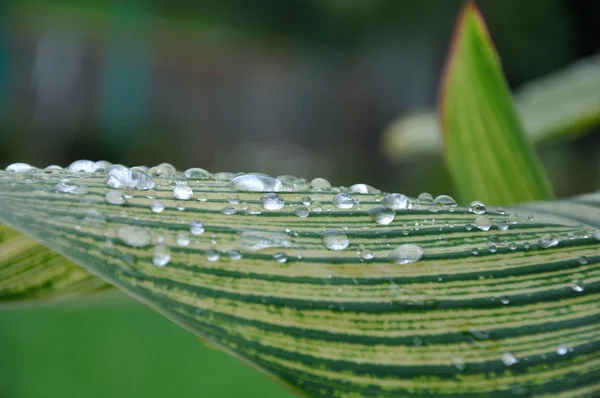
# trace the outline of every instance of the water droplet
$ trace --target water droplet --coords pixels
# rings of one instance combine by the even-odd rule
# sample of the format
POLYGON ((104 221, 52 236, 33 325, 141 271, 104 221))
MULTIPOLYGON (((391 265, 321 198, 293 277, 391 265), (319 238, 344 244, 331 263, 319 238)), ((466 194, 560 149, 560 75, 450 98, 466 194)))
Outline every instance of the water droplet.
POLYGON ((239 260, 242 258, 242 254, 239 251, 235 250, 228 250, 227 253, 228 257, 232 260, 239 260))
POLYGON ((368 214, 371 216, 372 220, 381 225, 387 225, 391 223, 394 219, 396 214, 395 211, 383 206, 378 206, 368 210, 368 214))
POLYGON ((149 169, 147 174, 152 177, 161 177, 166 178, 173 177, 175 176, 177 172, 174 166, 168 163, 162 163, 149 169))
POLYGON ((6 167, 5 171, 7 172, 11 172, 20 173, 33 171, 37 170, 36 168, 26 163, 13 163, 6 167))
POLYGON ((71 163, 66 170, 72 173, 83 172, 88 173, 92 173, 96 171, 96 166, 95 162, 88 160, 78 160, 71 163))
POLYGON ((588 264, 588 260, 585 256, 581 256, 580 258, 579 256, 577 260, 579 264, 584 265, 588 264))
POLYGON ((419 195, 417 199, 417 204, 424 206, 429 206, 433 204, 433 196, 430 194, 426 192, 424 192, 419 195))
POLYGON ((165 209, 165 205, 161 202, 159 201, 153 201, 150 206, 151 210, 156 213, 160 213, 165 209))
POLYGON ((193 196, 193 192, 191 188, 187 185, 176 185, 173 189, 173 195, 176 199, 183 200, 188 200, 192 198, 193 196))
POLYGON ((285 203, 282 197, 275 193, 267 193, 261 197, 260 201, 263 208, 267 210, 278 210, 283 208, 285 203))
POLYGON ((479 229, 483 231, 487 231, 491 228, 492 224, 492 222, 488 217, 484 215, 479 215, 475 220, 475 226, 479 229))
POLYGON ((57 183, 55 187, 57 191, 70 194, 81 195, 88 193, 88 187, 83 184, 69 181, 68 179, 62 179, 57 183))
POLYGON ((537 242, 540 247, 545 248, 549 248, 558 245, 561 239, 559 235, 555 234, 547 234, 543 236, 537 242))
POLYGON ((123 192, 116 190, 111 190, 107 192, 105 196, 105 200, 109 203, 115 205, 123 205, 127 203, 126 199, 124 196, 123 192))
POLYGON ((509 297, 505 296, 501 296, 500 298, 500 302, 505 305, 509 304, 510 302, 510 301, 509 297))
POLYGON ((152 178, 146 174, 140 171, 122 170, 112 170, 108 175, 106 184, 113 188, 130 188, 143 190, 154 189, 155 184, 152 178))
POLYGON ((233 205, 238 204, 240 203, 240 199, 238 195, 229 195, 227 199, 227 201, 228 203, 233 205))
POLYGON ((439 195, 434 199, 433 203, 436 208, 443 209, 447 209, 451 211, 455 210, 454 209, 457 205, 456 201, 451 196, 447 195, 439 195))
POLYGON ((348 192, 350 193, 363 194, 377 194, 381 193, 381 191, 371 186, 364 184, 354 184, 348 188, 348 192))
POLYGON ((191 169, 187 169, 184 173, 184 177, 189 180, 198 180, 209 179, 212 175, 207 171, 201 168, 189 168, 191 169))
POLYGON ((278 192, 284 190, 284 184, 280 179, 271 177, 271 176, 260 174, 245 174, 236 177, 231 180, 229 184, 229 187, 234 190, 250 192, 278 192))
POLYGON ((262 231, 243 231, 240 235, 240 239, 236 242, 236 246, 245 250, 256 251, 268 248, 286 247, 284 248, 292 247, 292 243, 289 236, 283 233, 262 231))
POLYGON ((556 353, 559 355, 566 355, 569 351, 569 347, 565 345, 559 345, 556 350, 556 353))
POLYGON ((182 247, 188 246, 190 242, 190 238, 187 232, 178 232, 176 236, 176 243, 180 246, 184 246, 182 247))
POLYGON ((200 235, 204 233, 205 229, 204 224, 200 221, 192 221, 190 224, 189 229, 191 234, 194 235, 200 235))
POLYGON ((301 201, 303 205, 308 206, 312 204, 312 199, 310 197, 306 196, 305 196, 303 197, 302 197, 301 201))
POLYGON ((399 246, 391 252, 389 256, 390 260, 397 264, 406 264, 418 261, 423 257, 424 251, 422 247, 418 245, 412 244, 404 244, 399 246))
POLYGON ((583 292, 584 290, 584 283, 582 280, 576 279, 572 281, 572 282, 570 285, 573 290, 577 292, 583 292))
POLYGON ((402 194, 395 193, 389 194, 384 198, 384 205, 388 208, 396 211, 410 209, 412 206, 409 198, 402 194))
POLYGON ((228 182, 232 180, 232 179, 237 176, 233 173, 229 172, 219 172, 212 174, 212 178, 216 181, 224 182, 228 182))
POLYGON ((237 211, 235 208, 231 207, 224 207, 220 209, 221 213, 225 215, 232 215, 237 213, 237 211))
POLYGON ((517 249, 517 244, 513 242, 511 242, 510 244, 509 242, 508 248, 513 251, 517 249))
POLYGON ((286 263, 288 259, 287 255, 285 253, 281 252, 278 252, 274 254, 273 257, 277 262, 282 263, 286 263))
POLYGON ((197 194, 197 201, 202 202, 206 202, 208 199, 207 195, 202 193, 198 193, 200 194, 197 194))
POLYGON ((168 247, 162 244, 159 244, 154 247, 152 261, 155 266, 162 267, 168 264, 171 258, 170 251, 168 247))
POLYGON ((475 214, 483 214, 486 212, 486 208, 483 202, 479 201, 474 201, 470 203, 469 207, 469 211, 473 212, 475 214))
POLYGON ((57 165, 50 165, 46 167, 45 167, 43 171, 46 173, 51 174, 60 174, 64 172, 64 170, 61 166, 57 165))
POLYGON ((215 261, 219 260, 220 256, 220 254, 219 252, 215 250, 209 249, 210 250, 206 250, 205 255, 207 260, 214 262, 215 261))
POLYGON ((503 363, 507 366, 511 366, 519 362, 519 361, 515 355, 509 352, 507 352, 502 354, 502 359, 503 363))
POLYGON ((298 206, 300 207, 295 208, 293 212, 296 216, 303 218, 305 218, 309 216, 309 211, 306 207, 302 206, 298 206))
POLYGON ((350 195, 346 193, 338 193, 338 194, 334 196, 332 201, 335 207, 342 209, 350 209, 354 206, 355 202, 351 195, 350 195))
POLYGON ((112 163, 105 160, 95 161, 95 171, 99 172, 106 171, 111 165, 112 167, 112 163))
POLYGON ((133 247, 144 247, 150 245, 150 236, 147 231, 143 228, 138 226, 124 226, 118 228, 117 232, 117 236, 126 244, 133 247))
POLYGON ((346 249, 349 245, 349 240, 346 234, 341 231, 337 230, 328 230, 323 233, 323 242, 326 248, 330 250, 338 251, 346 249))
POLYGON ((326 179, 322 178, 314 178, 310 183, 311 187, 312 187, 319 190, 326 190, 331 188, 331 184, 326 179))
POLYGON ((372 251, 368 250, 361 250, 359 254, 361 258, 365 260, 369 260, 374 258, 374 255, 372 251))
POLYGON ((508 221, 504 220, 496 220, 492 223, 495 224, 498 229, 498 230, 503 231, 507 230, 509 228, 509 224, 508 221))

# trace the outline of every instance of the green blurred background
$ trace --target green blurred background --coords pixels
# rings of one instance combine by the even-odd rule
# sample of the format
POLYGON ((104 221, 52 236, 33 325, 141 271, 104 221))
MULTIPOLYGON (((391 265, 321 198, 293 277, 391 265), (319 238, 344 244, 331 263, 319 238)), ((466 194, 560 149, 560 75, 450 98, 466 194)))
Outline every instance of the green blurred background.
MULTIPOLYGON (((181 169, 195 166, 214 171, 253 171, 309 177, 323 176, 339 186, 363 181, 381 189, 415 195, 423 191, 452 194, 452 187, 439 156, 411 157, 392 163, 381 155, 379 144, 382 132, 400 116, 434 106, 439 77, 452 28, 461 0, 206 0, 193 1, 139 0, 0 0, 0 168, 18 160, 40 166, 69 163, 79 158, 104 159, 117 163, 151 165, 165 161, 181 169)), ((93 397, 286 397, 286 390, 244 364, 200 344, 193 336, 143 307, 122 296, 26 309, 0 310, 0 398, 93 397)), ((479 3, 501 55, 509 83, 514 88, 595 53, 600 49, 600 2, 593 0, 483 0, 479 3)), ((538 148, 558 195, 565 196, 594 190, 600 186, 600 134, 589 134, 575 141, 555 143, 538 148)))

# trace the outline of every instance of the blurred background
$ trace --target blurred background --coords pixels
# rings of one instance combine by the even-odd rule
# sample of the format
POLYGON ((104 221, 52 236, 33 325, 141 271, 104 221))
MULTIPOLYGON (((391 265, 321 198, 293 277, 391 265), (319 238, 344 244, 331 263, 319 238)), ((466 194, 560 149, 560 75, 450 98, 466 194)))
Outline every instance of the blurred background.
MULTIPOLYGON (((423 191, 452 194, 453 189, 438 153, 389 157, 382 146, 382 135, 396 119, 435 106, 438 80, 461 0, 200 0, 196 1, 138 0, 0 0, 0 168, 17 161, 40 166, 69 163, 82 158, 134 165, 168 162, 180 169, 196 166, 213 171, 254 171, 311 178, 321 176, 340 186, 364 181, 385 191, 398 191, 414 197, 423 191)), ((120 297, 93 302, 0 312, 0 398, 36 397, 271 397, 286 397, 284 389, 239 362, 199 344, 195 338, 145 308, 120 297)), ((600 2, 593 0, 479 0, 479 4, 501 56, 509 83, 514 89, 598 52, 600 45, 600 2)), ((555 141, 538 147, 557 194, 563 197, 600 188, 600 136, 592 126, 576 139, 555 141)))

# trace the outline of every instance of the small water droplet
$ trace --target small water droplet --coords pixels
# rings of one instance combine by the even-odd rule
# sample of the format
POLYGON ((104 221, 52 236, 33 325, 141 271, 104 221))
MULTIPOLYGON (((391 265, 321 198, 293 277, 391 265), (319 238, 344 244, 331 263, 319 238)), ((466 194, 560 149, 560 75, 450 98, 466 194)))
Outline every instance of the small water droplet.
POLYGON ((237 213, 237 211, 235 208, 231 207, 224 207, 220 209, 221 213, 225 215, 232 215, 237 213))
POLYGON ((298 206, 300 207, 296 207, 293 212, 296 216, 303 218, 304 218, 308 217, 310 213, 308 209, 307 208, 303 206, 298 206))
POLYGON ((433 196, 430 194, 426 192, 422 192, 417 198, 417 204, 421 205, 422 206, 431 206, 433 203, 433 196))
POLYGON ((278 192, 284 190, 284 184, 280 179, 271 177, 271 176, 260 174, 243 174, 232 179, 229 183, 229 187, 234 190, 249 192, 278 192))
POLYGON ((469 207, 469 211, 473 212, 475 214, 483 214, 486 212, 486 208, 483 202, 479 201, 474 201, 470 203, 469 207))
POLYGON ((201 168, 189 168, 191 169, 187 169, 184 173, 184 177, 189 180, 198 180, 209 179, 212 175, 207 171, 201 168))
POLYGON ((505 305, 509 304, 510 302, 510 301, 509 297, 505 296, 501 296, 500 298, 500 302, 505 305))
POLYGON ((368 214, 371 216, 372 220, 381 225, 389 225, 394 219, 396 214, 395 211, 383 206, 378 206, 368 210, 368 214))
POLYGON ((457 205, 457 201, 456 203, 455 199, 448 195, 439 195, 434 199, 433 204, 439 207, 439 208, 446 209, 455 208, 457 205))
POLYGON ((243 231, 240 235, 239 239, 236 243, 237 247, 245 250, 256 251, 267 248, 286 247, 292 247, 292 243, 289 236, 283 233, 262 231, 243 231))
POLYGON ((540 247, 545 248, 549 248, 558 245, 561 239, 559 235, 555 234, 547 234, 543 236, 537 242, 540 247))
POLYGON ((228 257, 232 260, 239 260, 242 258, 242 254, 239 251, 235 250, 228 250, 227 253, 228 257))
POLYGON ((342 209, 350 209, 354 206, 355 202, 351 195, 350 195, 346 193, 339 193, 333 197, 332 203, 333 203, 335 207, 342 209))
POLYGON ((475 220, 475 226, 479 229, 483 231, 487 231, 491 228, 492 224, 492 222, 488 217, 484 215, 479 215, 475 220))
POLYGON ((96 171, 97 167, 95 163, 95 162, 88 160, 77 160, 70 164, 67 169, 68 172, 75 173, 81 172, 88 173, 92 173, 96 171))
POLYGON ((82 195, 88 193, 88 187, 83 184, 75 182, 72 182, 67 179, 62 179, 56 184, 55 189, 60 192, 78 195, 82 195))
POLYGON ((144 247, 150 245, 150 236, 147 231, 143 228, 138 226, 122 226, 117 229, 117 236, 126 244, 133 247, 144 247))
POLYGON ((192 188, 187 185, 179 184, 173 188, 173 195, 176 199, 183 200, 188 200, 192 198, 193 196, 193 192, 192 188))
POLYGON ((166 178, 173 177, 175 176, 177 172, 174 166, 168 163, 162 163, 149 169, 147 174, 151 176, 152 177, 161 177, 166 178))
POLYGON ((326 248, 334 251, 338 251, 346 249, 349 245, 349 240, 347 236, 344 232, 337 230, 328 230, 323 233, 323 242, 326 248))
POLYGON ((583 292, 584 290, 584 283, 583 281, 579 279, 574 279, 570 285, 573 290, 577 292, 583 292))
POLYGON ((108 174, 106 183, 109 187, 116 188, 128 188, 144 190, 153 189, 155 186, 153 179, 149 176, 141 171, 123 170, 111 170, 108 174))
POLYGON ((582 265, 587 265, 588 263, 588 259, 584 256, 580 256, 582 257, 578 257, 578 260, 577 258, 578 263, 582 265))
POLYGON ((115 205, 123 205, 127 203, 126 199, 122 191, 114 190, 109 190, 105 195, 105 200, 109 203, 115 205))
POLYGON ((60 166, 58 165, 49 165, 43 169, 44 172, 50 174, 60 174, 64 173, 64 169, 60 166))
POLYGON ((240 202, 240 197, 237 195, 229 195, 227 199, 227 201, 228 203, 233 205, 241 203, 240 202))
POLYGON ((348 192, 350 193, 361 194, 377 194, 381 193, 381 191, 369 185, 365 184, 354 184, 348 188, 348 192))
POLYGON ((404 244, 399 246, 391 252, 389 256, 390 260, 397 264, 406 264, 418 261, 423 257, 424 251, 422 247, 418 245, 414 244, 404 244))
POLYGON ((557 354, 563 356, 561 355, 566 355, 569 351, 569 347, 565 345, 559 345, 556 350, 556 352, 557 354))
POLYGON ((509 352, 507 352, 502 354, 502 359, 503 363, 507 366, 511 366, 519 362, 519 361, 515 355, 509 352))
POLYGON ((273 257, 277 262, 282 263, 286 263, 288 260, 288 258, 286 254, 282 252, 278 252, 274 254, 273 257))
POLYGON ((410 199, 406 196, 402 194, 396 193, 386 195, 383 202, 386 207, 392 210, 396 211, 409 209, 412 207, 411 204, 410 199))
POLYGON ((176 241, 177 245, 182 246, 184 247, 189 245, 190 241, 190 237, 189 237, 188 233, 184 232, 178 232, 176 236, 176 241))
POLYGON ((285 203, 282 197, 275 193, 267 193, 261 197, 260 201, 262 206, 266 210, 278 210, 283 208, 285 203))
POLYGON ((305 196, 301 198, 301 201, 303 205, 308 206, 312 204, 312 199, 310 198, 311 197, 305 196))
POLYGON ((165 205, 162 202, 158 201, 152 201, 150 205, 151 210, 156 213, 160 213, 165 209, 165 205))
POLYGON ((511 242, 510 244, 509 242, 508 248, 513 251, 517 249, 517 244, 515 242, 511 242))
POLYGON ((219 252, 215 250, 209 249, 210 250, 206 250, 205 255, 207 260, 214 262, 215 261, 219 260, 220 256, 220 254, 219 252))
POLYGON ((159 267, 163 267, 168 264, 171 258, 170 251, 168 247, 162 244, 159 244, 154 247, 152 260, 154 265, 159 267))
POLYGON ((200 235, 204 233, 205 229, 204 224, 200 221, 192 221, 190 224, 189 229, 191 234, 194 235, 200 235))
POLYGON ((360 257, 365 260, 369 260, 374 258, 374 255, 372 251, 368 250, 361 250, 359 253, 360 257))

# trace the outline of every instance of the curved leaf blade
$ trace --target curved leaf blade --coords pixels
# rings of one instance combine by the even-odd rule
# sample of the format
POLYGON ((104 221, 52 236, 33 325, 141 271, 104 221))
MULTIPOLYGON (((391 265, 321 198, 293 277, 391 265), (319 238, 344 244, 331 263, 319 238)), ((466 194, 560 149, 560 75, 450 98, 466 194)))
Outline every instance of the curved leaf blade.
POLYGON ((227 181, 207 180, 187 181, 199 200, 180 201, 173 198, 173 178, 155 178, 155 191, 130 191, 123 207, 106 202, 106 178, 102 173, 49 175, 40 172, 19 174, 0 172, 0 220, 36 239, 123 290, 217 347, 255 366, 302 396, 432 396, 503 396, 526 393, 548 396, 594 396, 600 389, 600 307, 600 242, 596 229, 600 224, 600 194, 567 201, 535 204, 515 209, 521 217, 490 210, 484 215, 495 224, 487 231, 472 226, 479 216, 461 207, 441 207, 413 201, 413 209, 399 210, 389 225, 375 224, 369 212, 381 206, 381 194, 352 194, 360 203, 342 210, 331 203, 338 190, 307 190, 279 193, 287 205, 274 211, 260 208, 262 193, 232 191, 227 181), (398 265, 389 259, 391 250, 402 244, 418 244, 425 252, 419 261, 398 265), (323 243, 323 230, 344 231, 350 244, 345 250, 328 251, 323 243), (178 244, 178 233, 188 233, 192 219, 204 222, 205 233, 190 236, 188 245, 178 244), (156 245, 168 246, 171 258, 162 267, 152 264, 156 245), (65 178, 87 191, 78 195, 58 192, 55 187, 65 178), (306 195, 313 201, 308 217, 298 217, 293 210, 304 205, 306 195), (143 230, 151 242, 142 246, 140 236, 122 233, 143 230), (155 200, 166 207, 160 214, 149 209, 155 200), (277 252, 285 252, 287 262, 278 262, 277 252), (93 214, 97 222, 85 222, 93 214), (269 244, 276 246, 253 250, 269 244))
POLYGON ((552 198, 553 194, 548 179, 536 154, 522 127, 503 74, 499 58, 490 38, 482 17, 472 1, 467 3, 459 18, 448 58, 440 96, 440 118, 443 134, 444 151, 449 170, 461 198, 476 198, 488 203, 509 205, 514 203, 552 198))

